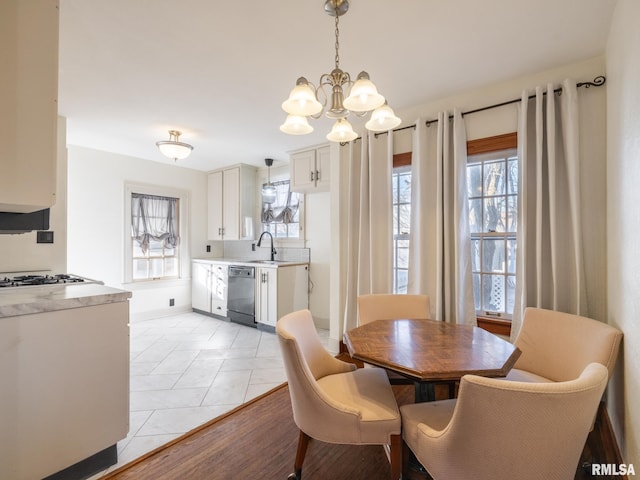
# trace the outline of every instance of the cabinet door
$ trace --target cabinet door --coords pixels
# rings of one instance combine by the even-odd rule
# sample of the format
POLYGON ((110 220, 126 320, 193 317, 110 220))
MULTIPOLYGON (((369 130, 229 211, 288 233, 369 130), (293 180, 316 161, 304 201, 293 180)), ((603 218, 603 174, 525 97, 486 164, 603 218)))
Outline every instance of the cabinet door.
POLYGON ((316 182, 316 191, 328 191, 330 183, 330 147, 327 146, 317 149, 316 156, 316 172, 315 176, 316 182))
POLYGON ((223 198, 222 202, 223 206, 223 236, 225 240, 240 240, 240 167, 224 170, 223 175, 223 198))
POLYGON ((223 172, 214 172, 209 174, 208 179, 208 240, 222 240, 223 224, 223 172))
POLYGON ((308 308, 308 265, 297 265, 295 266, 287 266, 279 267, 278 274, 277 307, 277 319, 291 312, 308 308))
POLYGON ((2 118, 0 132, 2 151, 0 182, 0 211, 11 212, 31 212, 53 206, 56 200, 57 124, 59 11, 57 0, 34 1, 8 0, 2 2, 2 13, 0 17, 0 42, 2 46, 2 74, 0 78, 0 101, 2 118))
POLYGON ((211 312, 211 279, 210 268, 208 264, 197 262, 192 262, 192 308, 206 312, 211 312))
POLYGON ((308 150, 310 151, 299 152, 291 155, 290 162, 290 187, 292 191, 299 192, 305 192, 315 187, 315 174, 316 152, 315 150, 308 150))
POLYGON ((210 291, 211 301, 211 312, 221 316, 227 316, 227 301, 228 279, 228 265, 214 264, 211 265, 211 272, 210 276, 211 280, 211 287, 210 291))
POLYGON ((256 309, 258 317, 257 322, 275 327, 277 319, 277 314, 278 268, 259 268, 257 280, 258 284, 257 292, 256 309))

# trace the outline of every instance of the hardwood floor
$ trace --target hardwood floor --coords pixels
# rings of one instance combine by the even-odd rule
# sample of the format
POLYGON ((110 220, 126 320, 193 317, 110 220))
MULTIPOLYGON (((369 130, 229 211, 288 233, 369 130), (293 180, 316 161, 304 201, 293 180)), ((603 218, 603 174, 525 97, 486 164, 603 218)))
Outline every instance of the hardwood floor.
MULTIPOLYGON (((132 462, 102 477, 106 480, 173 480, 180 478, 192 480, 221 480, 253 478, 285 479, 292 472, 299 431, 293 421, 288 388, 283 385, 247 404, 239 407, 132 462)), ((333 478, 348 478, 352 480, 386 480, 390 473, 387 458, 381 446, 332 445, 312 440, 305 461, 302 474, 306 480, 333 478)), ((590 434, 581 462, 608 463, 622 463, 611 433, 605 407, 601 405, 594 428, 590 434)), ((393 385, 399 405, 414 402, 414 387, 410 385, 393 385)), ((404 480, 430 480, 431 476, 416 466, 404 474, 404 480)), ((574 480, 590 479, 590 469, 579 466, 574 480)), ((436 398, 445 398, 449 395, 447 385, 436 385, 436 398)))
MULTIPOLYGON (((121 468, 107 475, 104 480, 173 480, 178 479, 201 480, 221 480, 253 478, 284 479, 293 471, 293 467, 299 431, 293 422, 288 388, 283 386, 199 428, 121 468)), ((303 465, 303 477, 308 480, 329 478, 357 480, 387 479, 390 474, 388 461, 382 446, 334 445, 312 440, 303 465)), ((398 397, 400 402, 412 401, 413 386, 393 387, 399 390, 398 397)))

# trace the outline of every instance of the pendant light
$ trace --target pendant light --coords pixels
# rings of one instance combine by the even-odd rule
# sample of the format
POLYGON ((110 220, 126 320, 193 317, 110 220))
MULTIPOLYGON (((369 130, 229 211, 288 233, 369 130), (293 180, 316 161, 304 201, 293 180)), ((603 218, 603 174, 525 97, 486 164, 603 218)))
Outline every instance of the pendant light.
POLYGON ((275 203, 277 191, 275 185, 271 184, 270 177, 270 169, 273 163, 273 159, 269 158, 265 158, 265 163, 267 167, 268 179, 266 184, 262 188, 262 199, 263 203, 270 204, 275 203))

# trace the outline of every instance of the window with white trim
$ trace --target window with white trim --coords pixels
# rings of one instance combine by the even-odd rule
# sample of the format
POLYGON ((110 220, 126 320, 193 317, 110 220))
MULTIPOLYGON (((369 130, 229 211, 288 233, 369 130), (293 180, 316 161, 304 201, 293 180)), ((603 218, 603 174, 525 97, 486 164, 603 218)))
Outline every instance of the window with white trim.
POLYGON ((190 273, 188 226, 190 196, 188 191, 167 187, 144 184, 124 183, 124 278, 123 283, 135 282, 139 283, 161 281, 181 281, 188 278, 190 273))
POLYGON ((261 219, 263 226, 263 231, 267 231, 272 234, 274 238, 283 239, 297 239, 301 238, 300 217, 301 194, 299 193, 290 191, 290 180, 274 181, 272 184, 276 189, 276 200, 272 203, 268 203, 262 202, 261 219))
POLYGON ((472 269, 476 315, 510 318, 513 312, 515 296, 518 180, 518 163, 516 148, 507 148, 468 156, 467 171, 467 181, 472 252, 472 269))
POLYGON ((178 278, 180 269, 179 246, 180 242, 179 213, 179 198, 136 193, 131 193, 131 238, 132 260, 132 280, 145 280, 165 278, 178 278))
POLYGON ((409 257, 409 244, 411 216, 411 164, 393 168, 392 176, 393 188, 392 186, 393 216, 393 293, 407 293, 409 257))

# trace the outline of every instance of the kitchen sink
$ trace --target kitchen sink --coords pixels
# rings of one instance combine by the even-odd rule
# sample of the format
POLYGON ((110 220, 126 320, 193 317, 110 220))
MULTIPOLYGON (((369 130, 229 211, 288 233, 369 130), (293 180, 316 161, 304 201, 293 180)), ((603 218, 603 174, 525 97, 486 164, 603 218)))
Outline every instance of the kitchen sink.
POLYGON ((251 260, 246 263, 270 264, 275 264, 282 263, 282 261, 274 260, 275 261, 267 260, 251 260))

